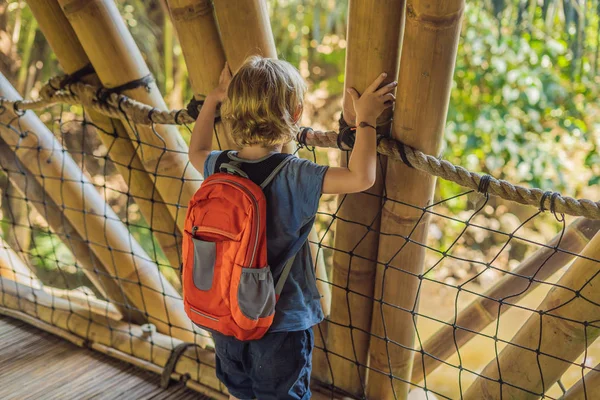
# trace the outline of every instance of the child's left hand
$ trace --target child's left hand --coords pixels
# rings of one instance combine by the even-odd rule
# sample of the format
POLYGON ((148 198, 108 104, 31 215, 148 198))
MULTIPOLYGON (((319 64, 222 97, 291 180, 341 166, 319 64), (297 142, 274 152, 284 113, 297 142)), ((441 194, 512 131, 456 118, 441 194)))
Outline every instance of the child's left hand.
POLYGON ((231 71, 227 62, 226 62, 219 79, 219 85, 208 95, 215 99, 218 103, 222 103, 227 97, 228 88, 230 83, 232 79, 232 75, 231 71))

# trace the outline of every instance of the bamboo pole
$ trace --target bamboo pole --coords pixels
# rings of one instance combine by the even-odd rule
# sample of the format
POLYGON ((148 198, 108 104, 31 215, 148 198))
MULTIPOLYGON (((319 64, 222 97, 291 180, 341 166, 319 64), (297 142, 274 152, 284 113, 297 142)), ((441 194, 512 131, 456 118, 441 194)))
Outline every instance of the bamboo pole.
MULTIPOLYGON (((172 22, 177 32, 182 51, 188 68, 188 72, 194 94, 195 100, 204 100, 209 93, 218 85, 220 75, 225 63, 225 56, 214 13, 213 4, 211 0, 168 0, 172 22)), ((214 148, 224 150, 237 148, 220 122, 215 125, 217 137, 213 144, 214 148)))
POLYGON ((480 375, 468 389, 464 397, 465 400, 483 399, 536 399, 549 389, 600 334, 598 323, 600 319, 600 292, 597 288, 600 284, 600 234, 596 234, 576 260, 547 295, 538 308, 539 312, 534 312, 501 353, 488 364, 480 375), (503 384, 498 383, 500 371, 503 384))
POLYGON ((218 1, 214 2, 215 11, 221 35, 223 46, 227 60, 233 72, 237 71, 243 63, 249 56, 256 55, 271 58, 277 58, 277 53, 271 28, 266 1, 262 0, 238 0, 234 2, 228 1, 218 1))
MULTIPOLYGON (((423 247, 394 235, 409 236, 418 243, 425 243, 428 223, 427 216, 422 217, 420 210, 387 200, 383 206, 376 281, 372 322, 372 334, 369 350, 370 368, 368 378, 368 397, 373 399, 406 398, 410 387, 413 355, 413 349, 415 331, 412 310, 417 311, 420 280, 416 277, 422 272, 425 251, 423 247)), ((408 0, 399 77, 399 86, 393 125, 394 137, 429 154, 435 154, 439 152, 445 124, 465 0, 408 0)), ((428 205, 432 198, 436 179, 423 173, 412 170, 400 162, 388 160, 386 176, 386 197, 391 199, 420 207, 428 205)))
POLYGON ((559 400, 592 400, 600 394, 600 363, 595 368, 591 370, 580 380, 569 389, 559 400))
MULTIPOLYGON (((74 30, 97 73, 100 80, 105 87, 114 88, 147 76, 151 73, 123 20, 113 0, 57 0, 74 30)), ((136 149, 145 169, 151 177, 159 194, 167 204, 169 211, 181 230, 184 225, 185 211, 180 205, 188 202, 199 187, 201 176, 189 163, 187 146, 175 126, 161 125, 154 128, 139 125, 128 130, 131 138, 137 144, 136 149)), ((166 105, 155 83, 151 82, 146 86, 122 92, 136 100, 161 110, 166 110, 166 105)))
MULTIPOLYGON (((214 1, 214 11, 217 20, 224 52, 229 65, 233 72, 237 71, 248 57, 254 55, 259 55, 270 58, 277 58, 277 53, 272 32, 266 0, 236 0, 235 2, 227 1, 214 1)), ((316 271, 321 297, 321 303, 324 313, 328 313, 330 306, 331 291, 324 263, 322 258, 317 257, 316 271)), ((283 146, 283 152, 292 154, 297 150, 294 141, 283 146)), ((317 237, 314 227, 311 235, 313 239, 317 237)), ((314 258, 316 250, 315 246, 311 246, 314 258)), ((218 75, 212 78, 212 82, 218 81, 218 75)), ((207 1, 193 1, 197 4, 207 1)), ((214 76, 215 70, 210 73, 214 76)))
MULTIPOLYGON (((52 134, 32 112, 26 112, 23 116, 17 117, 12 110, 6 109, 0 118, 3 124, 0 130, 0 136, 13 150, 19 160, 31 173, 42 186, 46 192, 62 210, 62 214, 75 228, 109 272, 109 276, 113 277, 134 306, 146 314, 149 321, 156 325, 158 330, 190 342, 200 340, 205 344, 204 339, 197 338, 191 323, 185 314, 180 296, 158 270, 141 247, 129 233, 127 229, 98 193, 95 188, 52 134), (20 135, 15 132, 28 132, 28 135, 20 135)), ((6 79, 0 75, 0 96, 15 101, 22 99, 6 79)))
POLYGON ((35 275, 25 263, 9 245, 4 239, 0 237, 0 277, 24 284, 37 289, 42 288, 41 284, 35 275))
MULTIPOLYGON (((33 318, 41 324, 45 323, 65 330, 76 336, 86 339, 89 346, 101 345, 132 356, 156 366, 164 367, 172 352, 182 341, 158 332, 150 333, 145 333, 141 326, 111 319, 91 312, 87 307, 71 304, 67 300, 53 296, 41 290, 32 289, 4 278, 0 278, 0 313, 3 309, 18 310, 33 318), (26 297, 20 293, 29 293, 26 297)), ((213 352, 196 348, 190 348, 182 354, 173 371, 183 376, 188 374, 191 379, 219 392, 225 391, 215 374, 215 360, 213 352)))
MULTIPOLYGON (((380 227, 381 197, 383 189, 383 174, 387 159, 379 158, 376 184, 366 193, 350 194, 339 198, 334 247, 338 250, 334 253, 332 275, 332 310, 330 319, 333 323, 328 324, 327 344, 333 377, 329 377, 329 382, 342 389, 357 396, 364 395, 367 359, 369 345, 374 286, 378 245, 378 232, 380 227)), ((398 75, 401 43, 404 26, 405 0, 388 0, 375 2, 367 0, 351 0, 349 4, 345 88, 354 88, 361 93, 382 72, 388 72, 387 84, 398 75)), ((344 117, 348 123, 356 123, 351 97, 344 96, 344 117)), ((389 133, 390 125, 384 123, 392 118, 392 109, 382 115, 379 121, 389 133)), ((342 166, 347 165, 348 153, 342 153, 340 160, 342 166)))
POLYGON ((100 260, 90 249, 68 219, 64 218, 62 211, 50 197, 45 193, 43 188, 31 173, 19 163, 17 158, 6 143, 0 138, 0 167, 20 194, 21 198, 15 199, 30 207, 34 208, 46 221, 54 233, 65 243, 77 260, 77 265, 81 267, 87 277, 101 294, 115 305, 122 315, 126 316, 128 321, 143 324, 146 320, 141 312, 132 308, 128 299, 116 280, 109 274, 111 269, 104 266, 100 260))
POLYGON ((423 380, 424 375, 431 373, 459 349, 475 337, 491 323, 495 321, 505 312, 510 309, 510 305, 516 304, 542 282, 549 278, 557 271, 570 263, 575 257, 590 241, 600 228, 600 221, 580 218, 569 225, 561 239, 559 234, 549 242, 547 247, 542 247, 525 260, 513 271, 505 276, 496 284, 458 314, 456 320, 452 319, 423 344, 424 355, 416 353, 412 374, 412 382, 419 382, 423 380), (559 245, 560 239, 560 246, 557 252, 552 248, 559 245), (529 277, 534 277, 536 281, 530 282, 529 277), (503 301, 501 306, 499 300, 503 301))
MULTIPOLYGON (((97 127, 96 131, 105 146, 109 151, 108 155, 128 185, 128 193, 132 196, 156 238, 170 264, 174 269, 178 269, 180 265, 179 246, 178 238, 180 232, 164 201, 156 190, 151 190, 154 184, 144 169, 126 129, 119 120, 113 120, 91 109, 86 114, 97 127)), ((43 33, 66 74, 71 74, 89 64, 90 61, 72 28, 56 0, 28 0, 27 2, 43 33)), ((95 73, 82 78, 82 82, 94 85, 99 85, 100 81, 95 73)))

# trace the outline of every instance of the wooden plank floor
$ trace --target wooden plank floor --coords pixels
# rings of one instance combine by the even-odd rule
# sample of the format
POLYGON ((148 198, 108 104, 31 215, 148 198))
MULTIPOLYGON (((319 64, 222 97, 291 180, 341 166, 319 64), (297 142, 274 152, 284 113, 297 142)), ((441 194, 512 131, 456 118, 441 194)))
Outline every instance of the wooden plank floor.
POLYGON ((183 384, 173 382, 169 389, 163 391, 159 385, 160 379, 158 375, 133 366, 88 349, 80 348, 65 340, 17 320, 0 316, 0 400, 51 399, 144 399, 148 400, 175 399, 179 400, 196 399, 208 399, 198 393, 188 389, 183 384))

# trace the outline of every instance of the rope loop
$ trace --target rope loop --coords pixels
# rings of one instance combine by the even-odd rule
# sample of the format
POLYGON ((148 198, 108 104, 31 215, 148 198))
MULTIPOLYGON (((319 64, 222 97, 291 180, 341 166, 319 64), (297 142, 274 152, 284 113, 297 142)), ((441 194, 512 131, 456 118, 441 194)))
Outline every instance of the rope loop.
POLYGON ((204 100, 198 100, 194 97, 192 97, 192 98, 188 103, 186 107, 189 116, 193 118, 196 121, 199 115, 199 107, 203 106, 204 102, 204 100))
POLYGON ((480 193, 485 194, 486 196, 490 194, 488 192, 490 183, 492 176, 488 174, 485 175, 480 178, 480 179, 477 191, 480 193))
POLYGON ((101 88, 97 91, 96 96, 99 102, 104 103, 108 100, 109 96, 115 93, 120 94, 125 91, 139 88, 143 87, 149 92, 151 88, 151 84, 155 81, 151 73, 139 79, 133 80, 124 84, 117 86, 113 88, 101 88))
POLYGON ((551 191, 546 191, 542 196, 540 200, 540 204, 539 208, 541 212, 542 212, 546 211, 545 204, 545 202, 548 196, 552 195, 553 192, 551 191))
POLYGON ((195 345, 197 344, 184 342, 178 345, 172 350, 170 355, 168 359, 162 372, 161 377, 160 385, 162 389, 167 389, 169 386, 171 380, 171 376, 175 369, 177 363, 180 358, 185 352, 189 347, 197 346, 195 345))
POLYGON ((410 162, 406 154, 406 145, 402 142, 400 141, 396 141, 394 142, 399 153, 401 159, 403 163, 409 167, 414 169, 414 167, 410 162))
POLYGON ((26 111, 27 110, 20 109, 19 106, 24 102, 20 100, 13 102, 13 112, 19 117, 25 115, 26 111))
POLYGON ((92 64, 90 62, 78 70, 70 74, 65 75, 63 79, 60 81, 58 89, 52 86, 52 81, 49 82, 52 88, 56 90, 64 90, 65 88, 73 83, 79 82, 83 77, 93 74, 96 72, 92 64))
POLYGON ((297 141, 301 147, 308 147, 306 143, 307 136, 309 132, 309 131, 313 130, 309 127, 302 127, 300 131, 297 136, 297 141))

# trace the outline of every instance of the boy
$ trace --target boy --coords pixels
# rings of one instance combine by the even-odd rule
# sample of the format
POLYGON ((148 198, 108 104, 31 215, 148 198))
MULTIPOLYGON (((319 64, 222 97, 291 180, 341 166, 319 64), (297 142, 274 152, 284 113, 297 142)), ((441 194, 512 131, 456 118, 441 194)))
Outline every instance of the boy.
MULTIPOLYGON (((217 333, 213 334, 215 344, 217 376, 229 390, 232 399, 309 399, 311 395, 309 387, 313 341, 312 327, 323 319, 310 250, 307 239, 315 219, 321 194, 344 194, 366 190, 373 185, 376 175, 376 119, 383 111, 393 105, 396 81, 378 89, 387 75, 382 73, 361 96, 353 88, 349 90, 358 124, 355 145, 347 167, 328 168, 297 157, 292 157, 264 190, 267 201, 267 250, 274 281, 278 280, 285 262, 296 255, 292 268, 277 304, 273 324, 265 336, 258 340, 245 342, 217 333)), ((287 62, 251 56, 233 78, 227 64, 221 74, 219 86, 206 98, 194 128, 189 149, 190 163, 207 177, 216 171, 221 163, 231 160, 241 163, 242 169, 256 184, 273 170, 274 159, 284 157, 280 153, 284 144, 294 139, 303 108, 303 102, 306 86, 298 71, 287 62), (241 150, 234 152, 211 152, 216 108, 221 103, 222 120, 229 126, 234 141, 241 150)))

